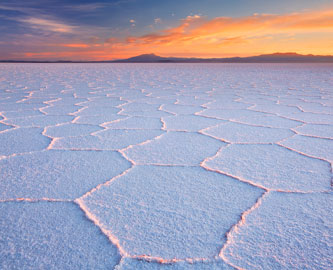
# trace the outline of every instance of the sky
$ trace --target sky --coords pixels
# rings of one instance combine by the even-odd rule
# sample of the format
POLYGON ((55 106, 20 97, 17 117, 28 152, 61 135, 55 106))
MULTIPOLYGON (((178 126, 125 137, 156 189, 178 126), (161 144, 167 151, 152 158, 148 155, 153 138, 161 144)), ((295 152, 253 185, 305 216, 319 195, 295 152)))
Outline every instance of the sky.
POLYGON ((161 56, 190 57, 203 57, 208 58, 217 57, 248 56, 281 52, 294 52, 302 54, 333 55, 333 0, 204 0, 117 0, 101 1, 79 0, 74 1, 62 0, 0 0, 0 60, 109 60, 126 58, 147 53, 154 53, 161 56))

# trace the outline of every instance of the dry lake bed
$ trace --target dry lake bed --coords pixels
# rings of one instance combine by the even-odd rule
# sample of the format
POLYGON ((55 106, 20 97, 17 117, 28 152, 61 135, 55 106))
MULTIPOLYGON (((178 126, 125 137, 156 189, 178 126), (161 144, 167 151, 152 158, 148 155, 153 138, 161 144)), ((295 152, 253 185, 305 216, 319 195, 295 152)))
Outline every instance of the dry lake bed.
POLYGON ((333 269, 333 202, 332 173, 333 151, 333 64, 0 64, 0 269, 92 269, 143 270, 278 269, 333 269))

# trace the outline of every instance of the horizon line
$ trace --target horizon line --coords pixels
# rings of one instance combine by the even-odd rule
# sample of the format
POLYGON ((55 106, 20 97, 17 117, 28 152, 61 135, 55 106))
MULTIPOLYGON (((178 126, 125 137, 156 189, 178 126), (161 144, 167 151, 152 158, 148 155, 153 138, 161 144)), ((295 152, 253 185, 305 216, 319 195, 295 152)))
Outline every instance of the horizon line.
MULTIPOLYGON (((153 53, 148 53, 137 55, 132 56, 128 58, 115 59, 97 60, 64 60, 66 59, 54 60, 49 59, 41 60, 38 59, 34 60, 12 59, 0 59, 0 63, 10 63, 14 62, 19 63, 62 63, 60 62, 69 63, 99 63, 108 62, 110 63, 120 61, 120 62, 127 61, 131 61, 130 59, 147 56, 151 56, 168 59, 168 58, 181 61, 181 59, 185 61, 188 60, 195 60, 202 61, 217 60, 240 59, 238 60, 268 56, 266 57, 273 56, 306 57, 318 57, 323 58, 321 57, 333 58, 333 55, 329 55, 307 54, 301 54, 294 52, 275 52, 273 53, 269 53, 249 56, 241 57, 243 56, 221 57, 183 57, 167 56, 163 56, 157 55, 153 53)), ((152 62, 150 61, 146 61, 142 60, 142 62, 152 62)), ((290 60, 296 60, 295 58, 290 60)))

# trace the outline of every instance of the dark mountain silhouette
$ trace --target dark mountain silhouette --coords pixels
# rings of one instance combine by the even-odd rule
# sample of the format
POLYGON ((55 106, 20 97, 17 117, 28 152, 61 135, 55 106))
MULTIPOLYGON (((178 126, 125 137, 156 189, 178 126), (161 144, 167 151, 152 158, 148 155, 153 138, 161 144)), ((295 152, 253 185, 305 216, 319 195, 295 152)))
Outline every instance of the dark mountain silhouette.
POLYGON ((167 58, 162 57, 154 54, 143 54, 138 56, 137 56, 122 60, 119 61, 123 61, 138 62, 158 62, 162 61, 167 58))
POLYGON ((167 57, 163 57, 153 54, 144 54, 126 59, 121 60, 111 61, 110 62, 143 63, 161 63, 165 62, 174 63, 308 63, 333 63, 333 56, 304 55, 299 54, 295 53, 275 53, 273 54, 268 54, 256 56, 248 57, 242 57, 220 58, 185 58, 167 57))
POLYGON ((144 54, 126 59, 115 60, 97 61, 69 61, 65 60, 53 61, 41 61, 7 60, 0 60, 0 62, 11 63, 333 63, 333 55, 321 56, 323 55, 303 55, 295 53, 274 53, 248 57, 215 58, 190 58, 168 57, 163 57, 153 54, 144 54))

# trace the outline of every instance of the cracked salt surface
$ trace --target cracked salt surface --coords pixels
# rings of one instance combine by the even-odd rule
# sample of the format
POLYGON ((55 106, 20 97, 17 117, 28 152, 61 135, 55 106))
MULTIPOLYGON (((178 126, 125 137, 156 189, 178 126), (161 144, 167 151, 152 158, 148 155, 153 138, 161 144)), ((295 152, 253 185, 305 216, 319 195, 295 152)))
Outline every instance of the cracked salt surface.
POLYGON ((330 212, 332 207, 333 113, 333 66, 329 64, 308 65, 260 64, 241 65, 205 64, 194 65, 184 64, 171 65, 149 64, 28 64, 0 64, 0 269, 111 269, 124 270, 141 269, 192 270, 201 269, 333 269, 333 221, 330 212))
POLYGON ((66 123, 64 124, 57 125, 55 126, 47 127, 44 132, 43 134, 50 137, 54 138, 59 137, 70 137, 84 135, 89 135, 92 133, 103 130, 103 128, 99 126, 93 125, 80 124, 72 123, 66 123))
POLYGON ((224 235, 246 209, 248 205, 252 205, 261 194, 262 190, 255 188, 226 176, 211 172, 199 167, 155 166, 137 166, 105 186, 79 200, 85 210, 93 213, 105 229, 113 232, 126 253, 132 256, 138 256, 145 255, 170 260, 174 258, 184 259, 189 258, 214 258, 225 241, 224 235))
POLYGON ((226 121, 203 117, 195 115, 175 115, 177 116, 173 116, 162 118, 162 119, 165 124, 165 130, 176 131, 183 131, 196 132, 209 127, 212 126, 225 122, 226 121))
POLYGON ((331 168, 329 163, 324 161, 308 157, 276 145, 261 145, 253 144, 241 145, 231 145, 223 149, 215 156, 206 160, 204 166, 210 169, 231 175, 244 181, 269 189, 285 191, 300 191, 304 192, 319 191, 327 191, 331 188, 330 184, 331 176, 331 168))
POLYGON ((206 129, 201 132, 204 134, 209 135, 216 138, 233 143, 272 143, 277 142, 295 134, 291 130, 285 129, 272 128, 253 126, 247 125, 231 122, 227 122, 227 123, 219 125, 215 127, 211 127, 206 129), (246 132, 243 131, 246 130, 246 132))
POLYGON ((293 120, 279 117, 279 116, 267 113, 254 111, 245 109, 244 110, 236 109, 232 110, 220 109, 207 109, 198 113, 198 115, 219 119, 228 120, 245 124, 256 126, 260 126, 278 128, 290 128, 298 126, 303 123, 293 120))
POLYGON ((2 270, 19 269, 78 269, 112 269, 118 264, 120 257, 116 247, 110 244, 107 238, 101 234, 99 229, 86 219, 84 215, 76 205, 70 202, 40 202, 36 203, 22 202, 6 202, 0 204, 0 267, 2 270))
POLYGON ((124 130, 131 129, 157 129, 157 130, 162 128, 162 123, 160 119, 147 117, 129 117, 125 119, 120 119, 119 121, 115 121, 106 124, 103 126, 113 129, 126 129, 124 130))
POLYGON ((95 135, 81 136, 62 138, 57 139, 52 145, 52 149, 69 149, 92 150, 117 150, 129 147, 129 146, 138 144, 151 140, 165 132, 158 130, 154 130, 130 129, 126 130, 122 129, 108 129, 101 132, 95 133, 95 135))
POLYGON ((0 132, 6 130, 10 129, 11 127, 12 129, 12 126, 0 123, 0 132))
POLYGON ((303 126, 295 128, 295 131, 300 134, 302 135, 306 135, 311 136, 322 138, 333 139, 333 125, 329 125, 311 124, 306 124, 303 126))
POLYGON ((0 149, 0 156, 9 156, 15 154, 35 151, 39 151, 43 150, 49 146, 50 140, 48 137, 42 135, 43 129, 41 128, 36 128, 33 127, 29 128, 20 128, 8 129, 0 133, 0 142, 1 140, 0 149))
POLYGON ((175 115, 192 115, 197 112, 199 112, 204 109, 202 108, 204 107, 196 106, 181 105, 171 104, 164 104, 161 109, 167 112, 169 112, 175 115))
POLYGON ((239 268, 250 269, 331 269, 333 262, 333 251, 332 247, 333 239, 333 216, 330 214, 333 206, 333 198, 332 193, 302 194, 290 194, 272 192, 263 199, 260 206, 248 215, 246 219, 246 224, 238 228, 230 235, 231 240, 229 245, 223 250, 224 255, 228 260, 239 268))
POLYGON ((110 114, 112 115, 94 116, 80 116, 76 118, 75 119, 73 122, 79 124, 83 124, 98 125, 102 126, 102 124, 105 125, 108 123, 123 119, 128 118, 128 116, 120 115, 118 114, 114 115, 110 114))
POLYGON ((285 140, 281 142, 281 146, 282 145, 289 148, 303 153, 307 155, 333 162, 333 139, 320 138, 298 135, 294 136, 285 140))
POLYGON ((177 262, 169 263, 162 264, 158 262, 149 262, 148 264, 146 260, 140 259, 125 258, 121 261, 119 265, 116 266, 115 270, 131 270, 135 269, 146 270, 234 270, 235 268, 229 265, 220 259, 218 260, 181 261, 177 262))
POLYGON ((96 186, 101 182, 104 182, 126 170, 131 165, 119 153, 107 151, 73 151, 49 150, 47 151, 37 152, 14 156, 9 158, 0 160, 0 168, 1 172, 0 179, 0 199, 4 200, 12 198, 38 198, 75 199, 96 186))
POLYGON ((3 123, 20 127, 45 127, 53 125, 55 125, 72 121, 74 118, 73 116, 61 115, 63 116, 49 115, 44 115, 42 116, 35 116, 18 118, 14 118, 6 120, 3 121, 3 123))
POLYGON ((41 108, 40 111, 48 115, 66 115, 75 113, 77 111, 82 108, 81 106, 71 105, 51 105, 53 106, 48 106, 44 108, 41 108))
POLYGON ((168 132, 153 140, 137 145, 136 145, 124 150, 123 153, 132 161, 137 164, 175 165, 198 165, 208 156, 214 155, 219 148, 225 145, 225 143, 211 138, 198 133, 180 132, 168 132))

